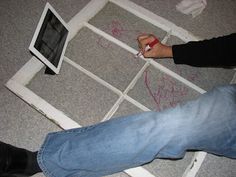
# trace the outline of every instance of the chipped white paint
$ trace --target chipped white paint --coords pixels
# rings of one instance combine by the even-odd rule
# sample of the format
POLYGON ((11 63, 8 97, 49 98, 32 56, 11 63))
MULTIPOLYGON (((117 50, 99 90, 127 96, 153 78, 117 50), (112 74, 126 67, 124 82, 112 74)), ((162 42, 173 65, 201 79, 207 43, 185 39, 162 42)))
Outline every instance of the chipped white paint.
POLYGON ((20 84, 23 85, 27 85, 31 80, 44 66, 45 65, 36 58, 37 57, 32 57, 16 74, 10 79, 16 81, 20 84))
POLYGON ((57 109, 40 97, 33 92, 29 89, 23 85, 14 80, 10 79, 7 83, 6 86, 11 90, 18 96, 25 101, 31 106, 35 108, 38 111, 49 119, 51 120, 64 129, 78 128, 80 125, 71 119, 69 118, 62 112, 57 109))
POLYGON ((186 169, 182 177, 195 177, 201 166, 207 154, 206 152, 197 152, 193 155, 195 156, 193 157, 191 162, 186 169))

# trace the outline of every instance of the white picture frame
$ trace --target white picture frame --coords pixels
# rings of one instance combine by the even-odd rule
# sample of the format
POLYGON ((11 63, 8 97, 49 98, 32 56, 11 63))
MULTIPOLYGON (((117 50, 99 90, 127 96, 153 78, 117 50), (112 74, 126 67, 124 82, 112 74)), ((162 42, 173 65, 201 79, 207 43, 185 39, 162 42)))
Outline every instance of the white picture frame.
POLYGON ((55 73, 58 74, 60 70, 63 59, 66 49, 68 43, 69 29, 64 21, 61 17, 52 6, 48 3, 46 3, 40 19, 39 21, 31 42, 29 48, 30 51, 40 60, 55 73), (47 45, 43 45, 44 41, 43 37, 44 38, 50 43, 55 46, 53 46, 47 47, 47 45), (55 28, 57 24, 57 26, 59 26, 61 31, 58 32, 55 28), (56 45, 51 43, 54 40, 59 40, 59 42, 53 42, 58 44, 56 45), (47 26, 51 26, 51 29, 47 30, 47 26), (51 25, 52 21, 53 21, 55 25, 53 26, 51 25), (46 55, 50 50, 50 56, 46 55), (45 51, 46 46, 49 50, 45 51), (49 22, 48 19, 53 19, 49 22), (52 52, 56 50, 55 54, 52 52), (50 33, 51 34, 46 34, 46 33, 50 33))

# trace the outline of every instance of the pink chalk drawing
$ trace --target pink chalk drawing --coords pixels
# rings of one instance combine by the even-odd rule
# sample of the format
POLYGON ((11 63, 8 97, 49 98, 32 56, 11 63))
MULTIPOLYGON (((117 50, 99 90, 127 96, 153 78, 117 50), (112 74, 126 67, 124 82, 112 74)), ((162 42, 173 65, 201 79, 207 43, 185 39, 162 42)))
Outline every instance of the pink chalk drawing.
POLYGON ((105 49, 112 48, 111 43, 110 42, 106 40, 105 40, 102 36, 98 38, 96 42, 98 45, 105 49))
POLYGON ((175 69, 177 74, 179 74, 179 75, 184 77, 188 80, 192 82, 196 81, 200 77, 201 73, 199 70, 189 69, 181 69, 179 66, 175 65, 175 69))
POLYGON ((187 87, 178 85, 176 80, 171 77, 167 75, 162 75, 158 80, 159 85, 157 87, 155 90, 156 91, 152 90, 150 80, 150 76, 148 68, 144 71, 144 82, 147 89, 148 93, 152 98, 155 103, 157 112, 170 107, 175 107, 178 103, 182 101, 182 98, 188 94, 188 90, 187 87))
MULTIPOLYGON (((122 39, 127 38, 131 40, 137 40, 137 36, 141 35, 146 33, 143 33, 139 30, 133 30, 125 29, 123 25, 120 21, 116 20, 112 20, 111 23, 108 24, 104 30, 105 31, 110 34, 114 37, 118 39, 122 39)), ((101 37, 97 40, 97 44, 102 47, 108 49, 106 48, 111 48, 111 45, 109 45, 109 42, 105 42, 103 39, 103 37, 101 37)))
POLYGON ((106 32, 107 31, 111 33, 113 37, 117 38, 128 37, 135 36, 135 38, 134 38, 136 41, 137 35, 141 34, 143 33, 139 30, 131 30, 125 29, 121 23, 117 20, 114 20, 109 24, 107 26, 106 32))

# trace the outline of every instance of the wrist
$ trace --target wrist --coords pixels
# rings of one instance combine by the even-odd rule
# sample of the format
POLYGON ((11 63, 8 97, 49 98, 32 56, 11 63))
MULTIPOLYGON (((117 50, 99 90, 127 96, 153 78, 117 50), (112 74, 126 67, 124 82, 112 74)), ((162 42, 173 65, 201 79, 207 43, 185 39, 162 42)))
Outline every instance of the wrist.
POLYGON ((156 57, 159 58, 172 58, 173 56, 172 50, 172 46, 168 46, 160 43, 158 48, 156 48, 156 57))
POLYGON ((164 57, 167 58, 173 58, 172 46, 166 46, 165 48, 164 57))
POLYGON ((160 57, 163 58, 172 58, 173 57, 172 48, 171 46, 166 46, 164 45, 162 49, 160 57))

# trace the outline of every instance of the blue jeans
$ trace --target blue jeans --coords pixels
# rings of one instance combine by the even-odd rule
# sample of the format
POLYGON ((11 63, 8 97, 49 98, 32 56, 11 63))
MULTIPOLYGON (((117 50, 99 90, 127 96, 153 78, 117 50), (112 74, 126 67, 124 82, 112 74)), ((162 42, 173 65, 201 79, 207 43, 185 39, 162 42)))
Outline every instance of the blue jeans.
POLYGON ((156 158, 172 158, 170 159, 182 158, 187 150, 202 150, 207 152, 232 158, 236 158, 236 85, 220 86, 202 95, 196 100, 190 101, 183 105, 178 105, 177 107, 160 112, 149 112, 117 118, 96 125, 48 134, 48 135, 38 154, 38 162, 45 175, 49 177, 95 177, 102 176, 122 171, 129 168, 139 166, 149 162, 156 158))

